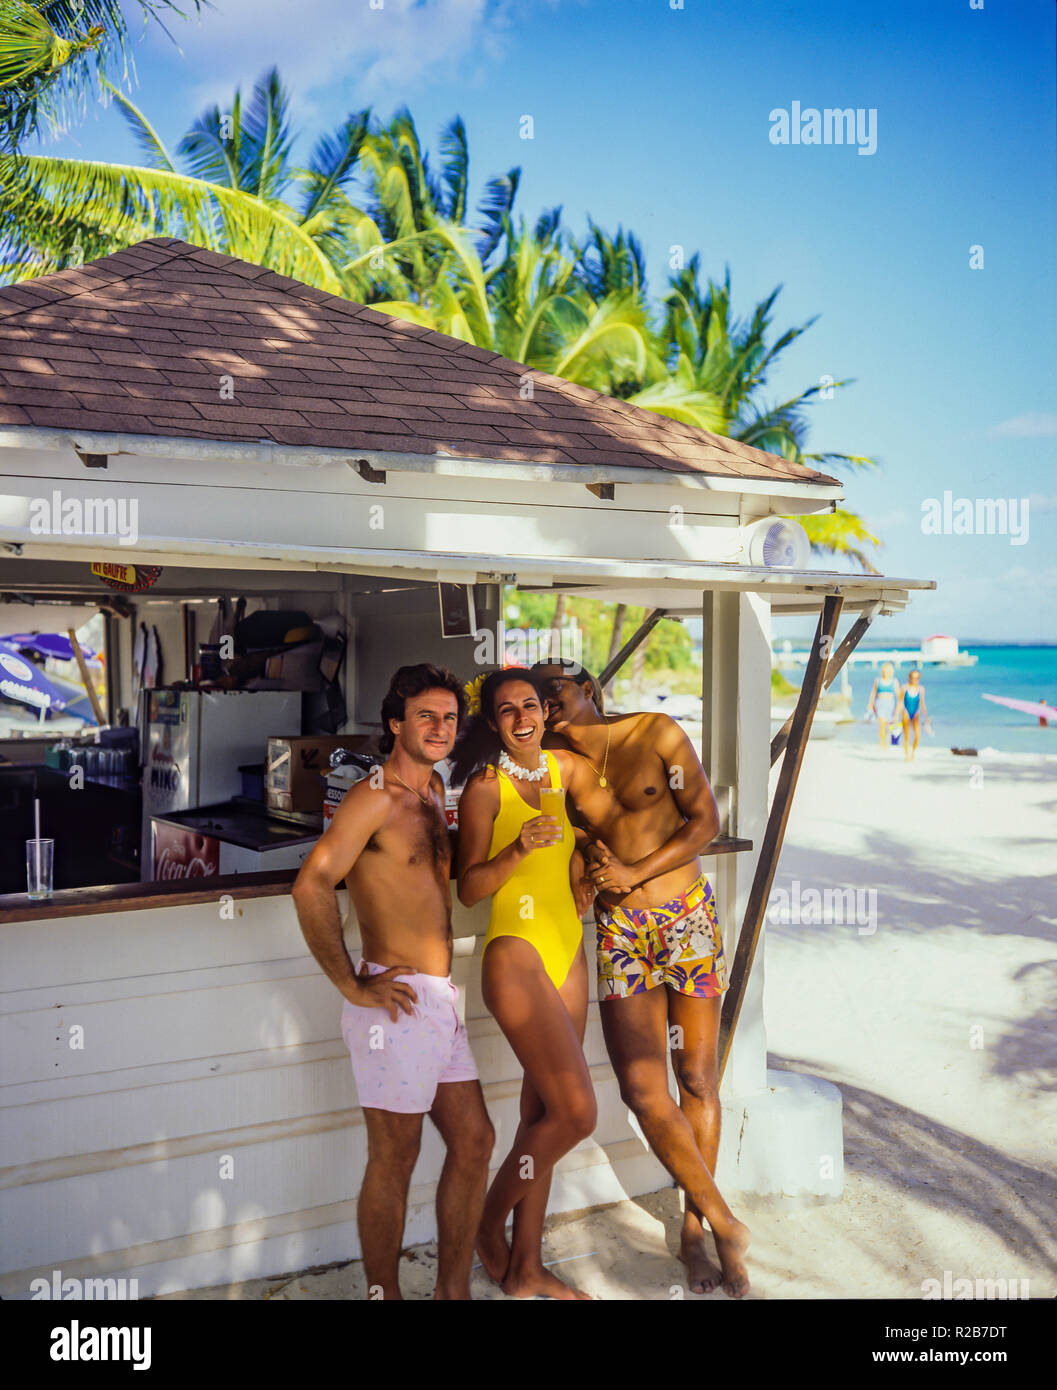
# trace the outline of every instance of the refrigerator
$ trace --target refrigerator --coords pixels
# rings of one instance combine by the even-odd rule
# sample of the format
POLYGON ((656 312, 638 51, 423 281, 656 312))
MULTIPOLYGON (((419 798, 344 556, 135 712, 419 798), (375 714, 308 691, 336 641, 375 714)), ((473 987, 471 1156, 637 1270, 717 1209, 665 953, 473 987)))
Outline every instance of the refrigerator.
POLYGON ((264 806, 242 800, 154 818, 152 839, 155 877, 159 880, 205 877, 299 867, 318 839, 321 831, 268 812, 264 806))
POLYGON ((226 801, 241 792, 240 764, 263 761, 269 736, 295 736, 301 734, 301 691, 184 691, 154 689, 141 691, 140 722, 143 808, 140 860, 142 881, 153 881, 152 818, 226 801))

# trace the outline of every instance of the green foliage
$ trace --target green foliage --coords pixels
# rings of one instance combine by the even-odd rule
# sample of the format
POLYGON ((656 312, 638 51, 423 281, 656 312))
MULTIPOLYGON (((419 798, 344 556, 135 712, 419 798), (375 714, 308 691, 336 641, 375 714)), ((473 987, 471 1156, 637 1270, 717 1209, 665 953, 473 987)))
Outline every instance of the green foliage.
MULTIPOLYGON (((84 115, 88 94, 106 74, 107 64, 120 59, 124 76, 128 74, 127 50, 128 22, 119 0, 0 0, 0 151, 11 153, 43 126, 58 128, 73 114, 84 115)), ((155 21, 164 29, 163 12, 184 16, 176 0, 138 0, 144 24, 155 21)), ((192 0, 197 12, 204 0, 192 0)))
MULTIPOLYGON (((576 626, 582 639, 582 664, 596 676, 608 663, 617 604, 568 595, 565 599, 562 627, 576 626)), ((698 674, 689 633, 677 619, 663 619, 653 629, 646 643, 645 670, 648 675, 669 677, 681 673, 690 673, 696 683, 698 674)), ((507 589, 505 593, 504 613, 508 632, 518 629, 550 629, 558 601, 556 596, 507 589)), ((618 648, 626 642, 646 618, 649 609, 628 606, 625 610, 618 648)), ((620 673, 627 676, 633 657, 620 673)))

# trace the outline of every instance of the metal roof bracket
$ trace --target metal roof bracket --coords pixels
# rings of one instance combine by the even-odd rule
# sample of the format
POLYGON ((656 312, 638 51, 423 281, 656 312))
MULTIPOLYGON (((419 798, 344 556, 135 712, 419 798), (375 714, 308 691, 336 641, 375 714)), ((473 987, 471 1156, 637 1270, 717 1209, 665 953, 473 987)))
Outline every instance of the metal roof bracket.
POLYGON ((365 459, 360 458, 351 465, 363 480, 371 483, 383 485, 386 483, 387 475, 385 470, 375 468, 365 459))

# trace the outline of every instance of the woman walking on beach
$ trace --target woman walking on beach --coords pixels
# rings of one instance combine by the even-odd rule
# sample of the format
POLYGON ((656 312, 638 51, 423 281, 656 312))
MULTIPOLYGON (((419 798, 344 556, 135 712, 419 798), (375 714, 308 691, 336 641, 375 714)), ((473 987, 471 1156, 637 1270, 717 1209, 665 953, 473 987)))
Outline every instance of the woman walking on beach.
POLYGON ((906 761, 912 760, 917 750, 923 719, 931 733, 931 724, 928 718, 924 698, 924 688, 920 681, 920 669, 914 668, 908 674, 908 682, 903 691, 902 702, 902 716, 903 738, 906 761), (913 730, 913 742, 911 747, 910 731, 913 730))
POLYGON ((875 713, 879 724, 880 744, 882 748, 888 747, 888 735, 889 725, 896 721, 897 709, 901 703, 901 694, 899 682, 894 678, 894 664, 886 661, 881 668, 880 678, 875 679, 870 695, 867 713, 875 713))
POLYGON ((526 669, 509 668, 489 675, 480 686, 480 712, 470 721, 452 758, 452 782, 456 785, 470 775, 459 803, 459 900, 468 907, 491 895, 492 909, 482 957, 482 994, 524 1069, 519 1124, 513 1143, 488 1192, 476 1245, 485 1269, 509 1295, 578 1299, 588 1298, 546 1270, 541 1257, 542 1232, 554 1163, 594 1131, 597 1108, 583 1047, 589 988, 580 917, 593 895, 565 806, 547 793, 563 788, 575 795, 587 768, 580 757, 566 750, 542 751, 545 709, 536 675, 526 669), (507 1246, 504 1225, 513 1210, 513 1242, 507 1246), (541 814, 541 801, 555 803, 556 815, 541 814))

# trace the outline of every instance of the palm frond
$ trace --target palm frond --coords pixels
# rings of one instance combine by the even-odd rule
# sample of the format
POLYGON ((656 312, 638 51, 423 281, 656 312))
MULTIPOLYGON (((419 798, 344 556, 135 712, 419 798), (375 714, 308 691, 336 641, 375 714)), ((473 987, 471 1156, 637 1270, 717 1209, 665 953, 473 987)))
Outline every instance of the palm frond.
POLYGON ((236 89, 230 112, 224 113, 216 106, 200 115, 181 139, 176 151, 184 158, 190 175, 202 181, 235 189, 244 187, 242 168, 242 126, 241 93, 236 89))
POLYGON ((286 182, 288 160, 293 137, 289 122, 289 97, 282 84, 277 67, 272 69, 257 82, 248 108, 242 118, 240 125, 243 149, 241 185, 266 201, 281 197, 286 182))
MULTIPOLYGON (((225 188, 176 172, 128 166, 34 156, 23 161, 32 179, 36 206, 52 208, 57 223, 76 209, 90 204, 100 211, 99 231, 111 238, 113 250, 142 238, 143 227, 161 223, 170 235, 252 261, 269 264, 277 271, 335 293, 341 293, 341 279, 313 241, 281 207, 270 205, 242 190, 225 188)), ((17 252, 19 241, 17 231, 12 239, 17 252)))
POLYGON ((722 400, 708 392, 686 388, 675 377, 658 382, 627 397, 629 403, 715 434, 726 435, 729 422, 722 400))
POLYGON ((442 215, 450 222, 461 223, 465 221, 467 206, 469 152, 465 125, 460 117, 456 117, 442 132, 440 139, 440 150, 443 163, 442 181, 447 194, 441 205, 442 215))
MULTIPOLYGON (((33 4, 25 0, 4 0, 0 47, 0 65, 6 62, 11 84, 0 88, 0 149, 11 154, 44 126, 55 130, 86 113, 88 93, 95 90, 95 79, 106 76, 109 65, 117 59, 126 80, 129 70, 127 0, 46 0, 33 4), (22 63, 22 78, 14 75, 22 63)), ((185 15, 177 0, 137 0, 144 24, 156 23, 168 34, 161 14, 185 15)), ((210 0, 191 0, 197 13, 210 0)))
POLYGON ((863 519, 854 512, 838 509, 828 513, 801 515, 795 518, 804 528, 815 551, 850 559, 859 565, 863 571, 872 574, 880 573, 867 552, 862 548, 864 544, 877 547, 883 543, 869 531, 863 519))
POLYGON ((152 167, 175 172, 175 165, 160 137, 143 114, 131 101, 104 77, 100 84, 112 94, 141 148, 152 163, 152 167))
POLYGON ((513 168, 507 174, 491 180, 487 183, 484 194, 478 206, 478 212, 484 223, 480 233, 481 241, 479 252, 482 262, 486 263, 494 252, 508 227, 521 176, 520 168, 513 168))
POLYGON ((345 192, 355 173, 361 150, 369 128, 370 112, 366 109, 348 117, 334 134, 321 137, 312 153, 308 169, 295 172, 294 177, 303 185, 306 194, 302 214, 303 226, 322 231, 332 212, 346 203, 345 192))

